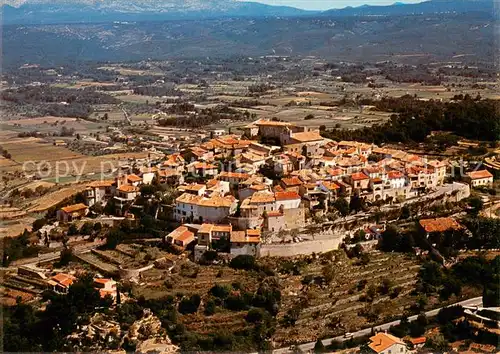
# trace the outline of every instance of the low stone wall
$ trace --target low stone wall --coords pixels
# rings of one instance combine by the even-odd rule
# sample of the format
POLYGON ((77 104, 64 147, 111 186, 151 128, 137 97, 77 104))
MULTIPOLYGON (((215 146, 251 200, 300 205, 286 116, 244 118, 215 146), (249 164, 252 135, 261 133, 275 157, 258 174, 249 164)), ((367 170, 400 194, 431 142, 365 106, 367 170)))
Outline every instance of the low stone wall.
POLYGON ((151 269, 154 268, 154 263, 153 263, 144 267, 136 269, 125 269, 123 268, 119 269, 119 274, 121 279, 128 279, 126 280, 132 279, 136 279, 140 278, 140 274, 143 272, 151 269))
POLYGON ((272 244, 268 245, 264 244, 261 246, 260 255, 262 257, 270 256, 271 257, 288 257, 300 255, 308 255, 314 253, 322 253, 338 249, 342 241, 342 236, 332 236, 332 238, 295 243, 283 244, 272 244))

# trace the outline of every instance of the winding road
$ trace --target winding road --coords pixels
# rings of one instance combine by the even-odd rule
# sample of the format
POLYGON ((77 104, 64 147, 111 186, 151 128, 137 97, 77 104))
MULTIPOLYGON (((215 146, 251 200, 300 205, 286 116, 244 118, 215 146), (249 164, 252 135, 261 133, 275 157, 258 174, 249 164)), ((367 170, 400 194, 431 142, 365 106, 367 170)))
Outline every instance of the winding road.
MULTIPOLYGON (((350 338, 346 338, 343 336, 339 336, 322 340, 322 342, 325 347, 329 345, 335 341, 342 342, 346 341, 351 338, 356 338, 367 336, 373 332, 371 327, 355 332, 353 332, 350 338)), ((466 300, 452 304, 446 307, 457 305, 468 306, 482 306, 482 297, 478 297, 466 300)), ((400 324, 400 320, 396 320, 391 322, 376 326, 372 327, 375 332, 389 330, 390 327, 400 324)), ((314 349, 316 342, 307 343, 295 346, 297 348, 304 352, 306 352, 314 349)), ((282 354, 291 353, 292 351, 290 347, 275 349, 272 354, 282 354)), ((432 317, 437 315, 442 308, 435 309, 425 312, 426 317, 432 317)), ((416 320, 418 316, 415 315, 408 318, 408 321, 411 322, 416 320)))

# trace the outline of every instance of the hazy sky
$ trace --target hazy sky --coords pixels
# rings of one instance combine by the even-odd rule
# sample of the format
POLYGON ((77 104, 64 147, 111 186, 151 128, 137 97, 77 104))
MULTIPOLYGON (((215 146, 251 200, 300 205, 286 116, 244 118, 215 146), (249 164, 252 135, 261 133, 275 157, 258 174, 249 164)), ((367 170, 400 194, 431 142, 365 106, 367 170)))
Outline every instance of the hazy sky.
POLYGON ((342 8, 348 6, 359 6, 364 4, 377 5, 389 5, 395 2, 414 3, 422 2, 424 0, 252 0, 254 1, 268 4, 273 5, 282 5, 291 6, 304 9, 315 10, 323 10, 335 8, 342 8))

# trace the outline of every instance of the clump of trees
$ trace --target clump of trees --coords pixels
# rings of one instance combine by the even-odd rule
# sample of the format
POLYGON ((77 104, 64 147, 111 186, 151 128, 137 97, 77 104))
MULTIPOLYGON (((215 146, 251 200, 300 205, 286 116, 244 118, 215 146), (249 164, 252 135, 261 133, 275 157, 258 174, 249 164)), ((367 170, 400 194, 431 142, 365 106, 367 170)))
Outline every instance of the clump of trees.
POLYGON ((444 268, 436 262, 430 261, 423 264, 419 272, 419 280, 416 291, 423 294, 438 294, 442 300, 446 300, 452 295, 460 296, 462 287, 466 285, 481 289, 483 292, 483 304, 486 308, 500 305, 500 256, 495 257, 493 260, 489 261, 479 255, 473 257, 469 257, 455 264, 449 269, 444 268))
POLYGON ((80 326, 88 322, 90 317, 94 314, 97 308, 104 310, 110 307, 113 301, 110 296, 102 298, 99 293, 93 286, 93 274, 85 274, 70 286, 67 295, 60 295, 49 292, 44 294, 45 300, 50 300, 44 311, 37 311, 29 305, 19 303, 13 307, 3 307, 4 323, 3 343, 5 352, 59 351, 64 350, 66 343, 65 337, 74 331, 80 326))
POLYGON ((500 121, 497 116, 500 108, 500 103, 493 100, 483 100, 477 101, 470 98, 458 102, 422 101, 408 95, 398 98, 385 98, 379 101, 369 100, 361 104, 372 104, 382 111, 394 112, 389 121, 384 124, 355 130, 345 130, 335 129, 322 132, 323 136, 337 140, 356 140, 379 144, 401 142, 405 143, 418 142, 424 142, 431 131, 449 131, 458 136, 473 139, 495 141, 500 135, 500 121))
POLYGON ((116 104, 120 102, 118 99, 107 94, 91 90, 80 90, 60 88, 49 86, 35 87, 27 86, 19 88, 3 91, 1 95, 2 99, 25 109, 30 108, 41 115, 47 115, 72 117, 81 118, 88 118, 92 111, 92 105, 101 104, 116 104))
POLYGON ((215 107, 202 109, 200 110, 195 108, 195 106, 189 103, 179 103, 167 108, 167 113, 181 115, 177 117, 159 119, 158 124, 162 126, 172 126, 190 128, 197 128, 219 122, 221 119, 234 120, 247 120, 253 117, 248 111, 242 112, 224 105, 219 105, 215 107))

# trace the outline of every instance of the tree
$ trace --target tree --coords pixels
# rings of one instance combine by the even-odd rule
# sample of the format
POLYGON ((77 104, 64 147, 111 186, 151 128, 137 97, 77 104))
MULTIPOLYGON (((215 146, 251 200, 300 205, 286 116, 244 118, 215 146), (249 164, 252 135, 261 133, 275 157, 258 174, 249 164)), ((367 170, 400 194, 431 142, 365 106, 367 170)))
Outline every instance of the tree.
POLYGON ((343 217, 347 216, 349 213, 349 204, 345 198, 340 198, 336 200, 333 205, 343 217))
POLYGON ((324 265, 322 269, 322 274, 324 279, 327 284, 331 283, 335 276, 335 272, 332 266, 330 265, 324 265))
POLYGON ((386 229, 382 234, 379 244, 379 248, 384 251, 389 252, 399 250, 401 245, 402 237, 399 231, 395 226, 389 225, 386 229))
POLYGON ((57 266, 59 267, 68 265, 72 259, 73 256, 73 252, 72 248, 66 247, 62 249, 60 253, 60 258, 58 263, 57 261, 57 266))
POLYGON ((326 351, 326 349, 324 345, 320 339, 319 338, 315 344, 314 349, 315 354, 316 353, 322 353, 326 351))
POLYGON ((178 309, 179 312, 183 314, 189 314, 197 312, 198 309, 201 302, 201 297, 197 294, 195 294, 188 298, 187 297, 183 297, 179 304, 178 309))
POLYGON ((435 262, 430 261, 423 264, 419 272, 420 279, 425 283, 429 284, 433 286, 441 286, 443 279, 443 272, 440 265, 435 262))
POLYGON ((499 307, 500 305, 500 288, 498 278, 497 276, 496 282, 489 283, 485 284, 482 297, 483 297, 483 306, 488 307, 499 307))
POLYGON ((429 323, 429 322, 425 314, 426 313, 422 313, 418 315, 417 318, 416 323, 417 321, 420 325, 424 327, 428 325, 429 323))
POLYGON ((85 235, 90 235, 92 232, 93 228, 93 224, 90 222, 85 222, 80 229, 80 234, 85 235))
POLYGON ((141 195, 145 197, 149 197, 153 195, 156 191, 156 187, 153 185, 149 184, 145 184, 140 187, 140 191, 141 195))
POLYGON ((214 301, 212 300, 210 300, 206 303, 204 313, 206 316, 210 316, 214 314, 216 310, 216 305, 214 301))
POLYGON ((111 229, 108 233, 106 237, 106 241, 105 248, 110 249, 115 249, 118 244, 123 241, 124 236, 124 232, 120 230, 115 228, 116 229, 111 229))
POLYGON ((388 278, 383 278, 379 290, 381 294, 388 294, 393 285, 393 282, 388 278))
POLYGON ((37 231, 41 229, 41 228, 47 224, 47 220, 45 218, 41 218, 34 221, 32 225, 32 231, 36 232, 37 231))
POLYGON ((471 197, 467 199, 467 205, 468 203, 470 209, 469 210, 468 212, 472 215, 477 216, 482 209, 483 208, 483 204, 482 200, 478 197, 471 197))
POLYGON ((464 312, 464 308, 463 307, 459 305, 454 305, 456 306, 445 307, 447 308, 442 308, 438 313, 437 318, 439 323, 443 325, 463 316, 464 312))
POLYGON ((240 269, 251 270, 255 269, 256 265, 255 261, 255 257, 254 257, 250 255, 238 255, 238 256, 232 259, 230 263, 231 268, 240 269))
POLYGON ((72 223, 71 225, 70 223, 68 230, 68 234, 67 232, 68 236, 70 236, 77 235, 79 232, 77 227, 76 224, 72 223))
POLYGON ((269 313, 263 309, 259 308, 253 308, 251 309, 250 309, 245 317, 245 320, 250 323, 261 323, 265 321, 269 316, 269 313))
POLYGON ((413 337, 418 337, 422 336, 425 332, 425 326, 423 326, 417 321, 413 321, 415 322, 411 322, 409 326, 410 335, 413 337))
POLYGON ((292 308, 287 311, 284 317, 284 320, 286 324, 290 326, 294 326, 296 322, 299 319, 300 315, 301 309, 299 306, 293 306, 292 308))
POLYGON ((362 210, 364 206, 364 202, 359 195, 357 193, 352 196, 349 204, 349 209, 351 212, 354 211, 357 213, 362 210))
POLYGON ((99 222, 98 222, 94 224, 93 227, 93 231, 97 233, 99 233, 100 232, 102 228, 102 224, 99 222))
POLYGON ((218 298, 224 299, 228 297, 231 291, 230 287, 226 285, 222 285, 216 284, 210 290, 210 294, 218 298))

